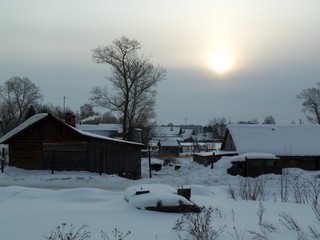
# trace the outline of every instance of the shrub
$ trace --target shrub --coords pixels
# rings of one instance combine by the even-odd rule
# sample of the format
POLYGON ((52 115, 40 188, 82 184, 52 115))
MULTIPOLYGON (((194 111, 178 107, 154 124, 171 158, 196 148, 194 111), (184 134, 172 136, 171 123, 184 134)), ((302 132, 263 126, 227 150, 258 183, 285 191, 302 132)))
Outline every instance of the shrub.
POLYGON ((310 190, 311 191, 309 191, 312 204, 317 205, 319 203, 320 193, 320 179, 317 177, 313 177, 313 179, 311 180, 307 180, 310 190))
MULTIPOLYGON (((316 203, 313 203, 312 205, 312 209, 317 220, 320 225, 320 205, 316 203)), ((315 239, 316 239, 320 240, 320 233, 318 229, 318 227, 308 226, 309 231, 313 237, 315 239)))
POLYGON ((266 209, 263 204, 260 200, 257 212, 258 222, 259 229, 258 231, 254 230, 247 231, 252 235, 252 239, 255 240, 264 240, 269 239, 269 234, 278 231, 277 226, 272 223, 268 222, 269 221, 264 220, 264 214, 266 210, 266 209))
POLYGON ((232 199, 237 200, 238 197, 243 200, 254 200, 252 201, 261 200, 265 200, 266 196, 266 181, 262 178, 239 177, 239 184, 237 188, 238 189, 236 189, 229 184, 228 187, 227 192, 232 199))
MULTIPOLYGON (((45 239, 50 240, 86 240, 91 238, 91 232, 86 230, 89 226, 87 224, 83 224, 80 228, 76 230, 76 228, 71 224, 69 228, 67 228, 67 224, 66 223, 62 223, 62 224, 56 227, 54 231, 51 232, 50 236, 44 236, 45 239)), ((131 230, 124 234, 116 228, 112 231, 112 236, 113 237, 109 238, 108 234, 103 231, 101 231, 101 236, 102 240, 124 240, 127 236, 131 234, 131 230)))
POLYGON ((220 234, 224 231, 225 227, 219 227, 218 229, 214 229, 211 225, 212 221, 212 214, 214 211, 213 207, 207 208, 203 207, 200 213, 185 213, 178 219, 173 227, 173 229, 178 235, 180 239, 184 239, 189 240, 187 239, 206 240, 214 240, 218 238, 220 234))
POLYGON ((265 194, 266 185, 266 181, 261 178, 249 178, 245 177, 247 178, 241 178, 239 181, 239 196, 244 200, 255 200, 253 201, 260 200, 264 200, 265 198, 266 192, 265 194))
MULTIPOLYGON (((118 240, 122 240, 126 238, 130 233, 131 235, 131 231, 129 231, 125 234, 120 231, 116 228, 112 231, 113 235, 112 234, 113 238, 111 239, 118 240)), ((108 234, 102 231, 101 232, 101 236, 103 240, 111 240, 108 236, 108 234)))
POLYGON ((50 240, 84 240, 89 239, 91 238, 90 234, 92 234, 90 232, 85 230, 88 226, 87 224, 82 225, 79 229, 75 230, 77 229, 71 224, 69 228, 65 227, 68 225, 66 223, 62 223, 60 227, 60 225, 56 227, 55 231, 52 231, 50 236, 48 237, 44 236, 45 239, 50 240))

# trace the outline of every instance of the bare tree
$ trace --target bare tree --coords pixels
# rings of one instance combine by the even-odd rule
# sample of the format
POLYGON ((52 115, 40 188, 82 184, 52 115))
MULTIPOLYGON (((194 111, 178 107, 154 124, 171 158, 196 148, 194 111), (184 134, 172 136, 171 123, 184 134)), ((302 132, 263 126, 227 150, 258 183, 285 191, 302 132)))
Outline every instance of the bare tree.
POLYGON ((215 125, 223 126, 227 125, 227 121, 226 118, 222 117, 220 118, 215 118, 211 120, 209 120, 209 126, 217 126, 215 125))
POLYGON ((43 97, 38 86, 37 86, 29 79, 25 77, 22 78, 18 77, 13 77, 5 82, 3 86, 0 86, 0 121, 2 134, 6 133, 24 121, 27 113, 30 107, 34 105, 39 101, 41 101, 43 97))
MULTIPOLYGON (((106 86, 100 87, 93 87, 91 91, 91 101, 97 106, 108 108, 112 111, 116 111, 122 114, 123 139, 133 140, 133 129, 137 123, 137 119, 139 119, 143 116, 149 118, 154 116, 154 109, 155 103, 145 107, 151 102, 155 102, 155 88, 157 84, 165 78, 166 70, 159 66, 155 66, 150 62, 150 58, 143 55, 139 55, 138 51, 141 47, 140 43, 136 40, 122 36, 118 39, 114 40, 111 45, 103 47, 99 46, 91 51, 94 62, 102 64, 107 64, 111 67, 112 75, 108 78, 113 88, 111 92, 106 86), (149 111, 148 115, 143 111, 149 111)), ((148 119, 144 119, 146 122, 148 119)))
POLYGON ((238 124, 259 124, 259 123, 258 119, 254 118, 253 119, 246 121, 239 121, 238 124))
POLYGON ((297 95, 297 99, 302 100, 302 106, 303 106, 302 110, 303 112, 306 116, 308 121, 315 123, 320 124, 320 82, 318 82, 316 87, 304 89, 301 93, 297 95))
POLYGON ((83 104, 85 105, 80 106, 80 120, 82 120, 86 118, 90 117, 94 115, 96 115, 96 114, 93 109, 92 105, 88 104, 83 104))
POLYGON ((210 130, 210 127, 212 131, 214 134, 214 138, 222 140, 223 136, 224 136, 227 124, 227 122, 226 118, 223 117, 219 118, 215 118, 211 120, 210 119, 208 125, 210 130))
POLYGON ((264 118, 263 124, 276 124, 276 122, 273 116, 271 115, 267 116, 264 118))
POLYGON ((65 114, 66 112, 70 112, 73 113, 73 111, 69 108, 68 107, 64 109, 59 105, 55 105, 51 103, 48 104, 40 105, 37 106, 37 112, 42 113, 49 113, 61 119, 65 119, 65 114))

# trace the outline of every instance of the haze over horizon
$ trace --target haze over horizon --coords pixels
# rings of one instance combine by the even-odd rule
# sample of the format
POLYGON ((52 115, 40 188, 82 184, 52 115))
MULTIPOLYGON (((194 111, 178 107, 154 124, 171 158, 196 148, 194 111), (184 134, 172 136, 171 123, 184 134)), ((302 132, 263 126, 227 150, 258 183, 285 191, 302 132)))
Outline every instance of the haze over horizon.
POLYGON ((158 124, 197 124, 206 125, 211 119, 224 117, 230 122, 247 121, 255 118, 262 122, 266 116, 272 115, 278 124, 289 124, 293 121, 308 123, 302 112, 302 102, 295 98, 303 89, 316 86, 320 75, 320 0, 291 0, 275 1, 233 0, 201 1, 183 0, 170 1, 126 0, 121 1, 109 0, 69 0, 32 0, 28 1, 10 0, 3 0, 0 4, 2 11, 0 16, 1 44, 0 73, 1 84, 13 76, 27 77, 39 86, 46 102, 61 106, 66 96, 66 106, 75 111, 79 111, 80 106, 89 102, 90 87, 108 84, 106 78, 109 73, 108 66, 95 64, 91 57, 91 50, 99 45, 109 45, 113 40, 122 36, 138 40, 142 46, 142 53, 151 57, 152 62, 163 66, 168 71, 166 79, 158 85, 157 105, 156 110, 158 124))

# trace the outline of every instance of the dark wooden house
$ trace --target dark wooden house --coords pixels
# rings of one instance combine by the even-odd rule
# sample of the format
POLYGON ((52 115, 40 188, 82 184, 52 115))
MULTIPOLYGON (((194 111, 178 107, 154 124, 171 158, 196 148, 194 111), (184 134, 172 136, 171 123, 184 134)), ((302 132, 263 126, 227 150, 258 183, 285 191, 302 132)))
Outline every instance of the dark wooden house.
POLYGON ((238 156, 231 158, 231 162, 232 166, 226 171, 232 175, 240 175, 246 177, 255 177, 259 176, 263 174, 272 173, 277 174, 281 174, 282 172, 281 160, 277 157, 272 154, 247 153, 249 154, 242 154, 238 156))
POLYGON ((139 143, 124 141, 106 137, 82 131, 68 124, 63 120, 57 118, 50 114, 42 113, 34 116, 30 118, 0 139, 0 144, 9 144, 9 166, 15 166, 19 168, 30 169, 57 170, 87 171, 100 173, 124 175, 129 176, 133 179, 137 179, 141 178, 141 150, 144 145, 139 143))
POLYGON ((204 151, 196 153, 193 154, 193 161, 194 161, 205 166, 211 165, 221 159, 222 157, 227 156, 234 156, 238 154, 235 152, 225 152, 218 150, 213 150, 215 151, 204 152, 204 151))
POLYGON ((159 155, 165 157, 173 156, 175 157, 179 156, 179 155, 181 151, 181 147, 178 141, 176 140, 161 140, 158 142, 159 150, 159 155))
POLYGON ((239 168, 240 171, 245 171, 245 176, 256 176, 263 173, 281 173, 283 168, 293 167, 308 170, 320 170, 320 125, 251 125, 240 124, 236 125, 228 125, 224 139, 221 146, 221 150, 226 151, 234 151, 238 154, 259 153, 260 155, 267 154, 273 154, 276 159, 264 158, 248 158, 241 160, 246 162, 244 165, 236 164, 239 168))

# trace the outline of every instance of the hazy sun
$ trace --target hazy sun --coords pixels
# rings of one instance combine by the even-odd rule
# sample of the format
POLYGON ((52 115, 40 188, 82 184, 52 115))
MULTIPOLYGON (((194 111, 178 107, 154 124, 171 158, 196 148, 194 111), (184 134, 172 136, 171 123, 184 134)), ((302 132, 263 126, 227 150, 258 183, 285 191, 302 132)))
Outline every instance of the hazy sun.
POLYGON ((233 65, 233 60, 231 54, 224 50, 219 50, 214 52, 213 51, 211 58, 211 66, 214 71, 219 74, 224 74, 231 70, 233 65))

